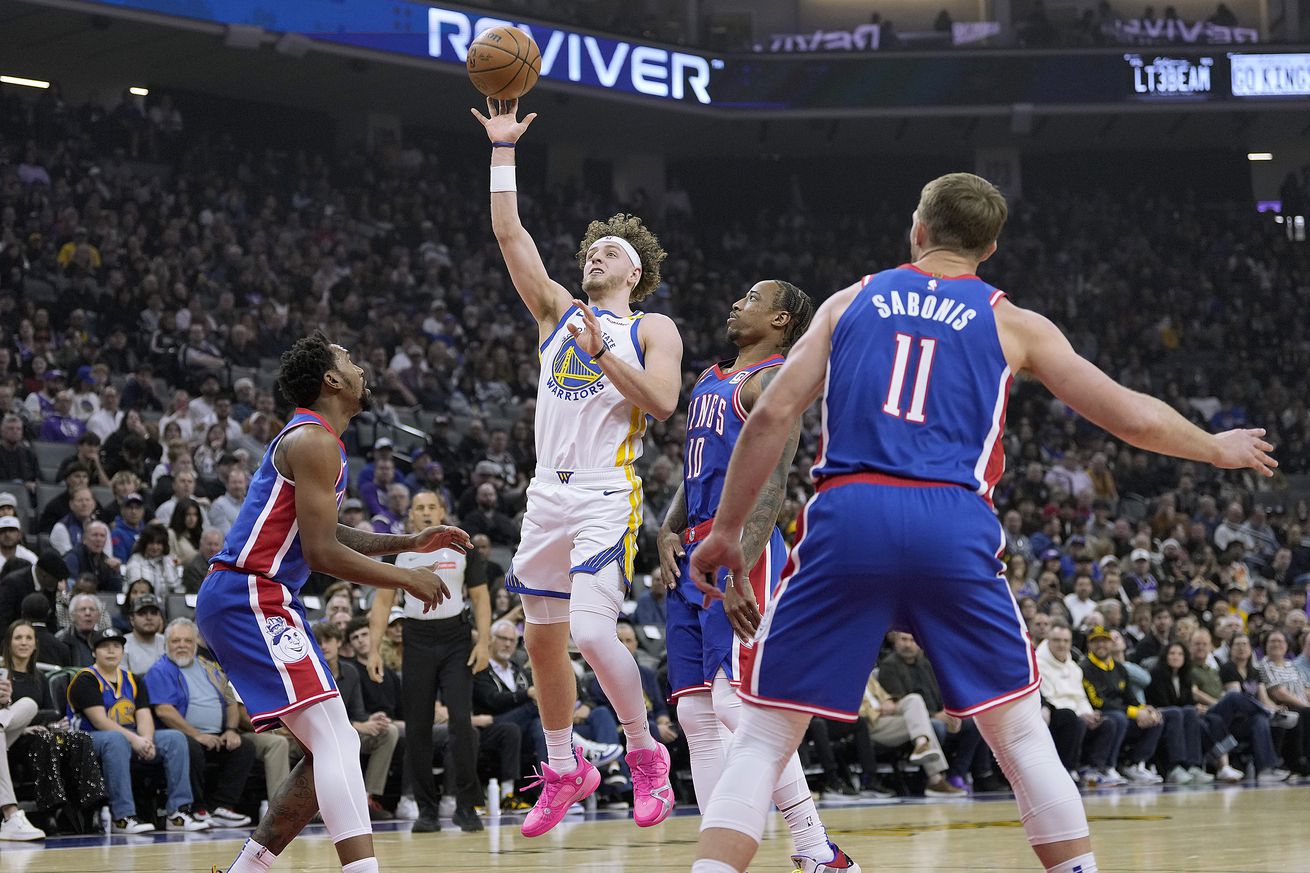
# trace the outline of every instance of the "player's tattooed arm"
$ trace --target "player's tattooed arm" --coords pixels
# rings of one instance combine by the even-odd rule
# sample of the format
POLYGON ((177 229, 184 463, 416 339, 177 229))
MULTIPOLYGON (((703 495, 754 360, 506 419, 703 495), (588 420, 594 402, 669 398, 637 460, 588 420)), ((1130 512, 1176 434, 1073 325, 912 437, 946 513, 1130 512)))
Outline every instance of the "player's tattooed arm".
POLYGON ((685 556, 685 550, 682 543, 682 534, 687 524, 687 514, 685 494, 685 482, 680 482, 667 511, 657 537, 661 579, 667 588, 675 588, 681 574, 679 563, 685 556))
POLYGON ((414 538, 410 535, 381 534, 362 530, 344 525, 338 524, 337 531, 337 540, 343 545, 365 556, 376 557, 400 553, 412 549, 414 538))
MULTIPOLYGON (((768 545, 785 500, 786 484, 798 445, 800 433, 799 419, 792 427, 779 462, 770 475, 743 528, 742 545, 746 569, 754 567, 768 545)), ((732 585, 725 585, 725 609, 735 632, 746 641, 753 637, 761 619, 760 607, 747 580, 734 580, 732 585)), ((779 368, 769 368, 761 373, 758 378, 749 380, 743 390, 744 401, 748 409, 779 372, 779 368)))

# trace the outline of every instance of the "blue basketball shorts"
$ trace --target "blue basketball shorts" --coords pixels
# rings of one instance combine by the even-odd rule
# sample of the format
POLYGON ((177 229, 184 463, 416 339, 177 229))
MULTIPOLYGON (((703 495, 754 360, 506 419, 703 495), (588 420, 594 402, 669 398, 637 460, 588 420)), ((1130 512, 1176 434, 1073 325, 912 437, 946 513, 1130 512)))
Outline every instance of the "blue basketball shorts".
POLYGON ((282 716, 339 694, 320 647, 308 627, 304 606, 280 581, 232 570, 211 569, 198 595, 195 619, 207 646, 212 651, 248 710, 256 732, 278 727, 282 716))
POLYGON ((796 542, 754 646, 748 653, 740 696, 754 703, 848 721, 856 720, 864 692, 886 633, 892 629, 912 633, 932 663, 948 714, 966 718, 1025 695, 1040 685, 1035 656, 1021 613, 1002 575, 1003 531, 990 506, 975 493, 947 483, 918 483, 872 473, 830 479, 808 503, 799 522, 796 542))
MULTIPOLYGON (((708 690, 721 669, 734 686, 740 686, 746 656, 752 646, 742 644, 733 631, 721 601, 712 601, 708 609, 702 607, 703 595, 690 577, 690 560, 695 549, 709 532, 706 524, 695 541, 685 543, 686 556, 680 563, 680 580, 677 588, 669 593, 666 603, 666 642, 671 700, 684 695, 708 690)), ((775 529, 765 550, 749 575, 749 582, 762 613, 779 581, 786 558, 786 545, 780 532, 775 529)), ((724 588, 726 571, 719 568, 716 581, 720 590, 724 588)))

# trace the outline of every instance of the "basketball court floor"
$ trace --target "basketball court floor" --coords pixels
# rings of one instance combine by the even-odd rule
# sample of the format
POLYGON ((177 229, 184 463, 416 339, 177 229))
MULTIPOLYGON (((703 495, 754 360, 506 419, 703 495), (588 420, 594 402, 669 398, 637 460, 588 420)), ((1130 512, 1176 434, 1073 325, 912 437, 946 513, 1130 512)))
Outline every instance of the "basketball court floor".
MULTIPOLYGON (((1085 795, 1099 867, 1103 873, 1291 873, 1310 870, 1310 786, 1107 789, 1085 795)), ((382 871, 480 871, 563 873, 687 873, 694 855, 699 820, 694 809, 680 809, 661 827, 642 831, 618 813, 576 814, 544 837, 528 841, 517 832, 521 816, 504 816, 479 834, 465 834, 450 827, 438 834, 410 835, 408 823, 380 823, 376 840, 382 871)), ((917 799, 820 806, 832 837, 869 871, 955 871, 981 873, 1041 870, 1025 843, 1012 797, 1000 795, 960 801, 928 801, 917 799)), ((62 873, 211 871, 211 865, 227 866, 247 832, 231 830, 195 835, 167 834, 133 837, 79 837, 48 840, 46 844, 0 844, 0 870, 4 873, 62 873)), ((321 825, 307 830, 279 860, 273 871, 328 873, 340 869, 321 825)), ((776 814, 752 871, 790 871, 788 833, 776 814)))

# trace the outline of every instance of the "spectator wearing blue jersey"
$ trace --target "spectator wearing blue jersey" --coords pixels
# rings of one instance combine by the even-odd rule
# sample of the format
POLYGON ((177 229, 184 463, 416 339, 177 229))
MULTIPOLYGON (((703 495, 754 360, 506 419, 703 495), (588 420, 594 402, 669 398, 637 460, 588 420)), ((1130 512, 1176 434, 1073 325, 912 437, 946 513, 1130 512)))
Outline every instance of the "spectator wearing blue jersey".
POLYGON ((137 538, 145 528, 145 508, 142 496, 138 493, 132 492, 125 497, 120 505, 120 510, 111 530, 111 540, 113 556, 125 564, 131 557, 137 538))

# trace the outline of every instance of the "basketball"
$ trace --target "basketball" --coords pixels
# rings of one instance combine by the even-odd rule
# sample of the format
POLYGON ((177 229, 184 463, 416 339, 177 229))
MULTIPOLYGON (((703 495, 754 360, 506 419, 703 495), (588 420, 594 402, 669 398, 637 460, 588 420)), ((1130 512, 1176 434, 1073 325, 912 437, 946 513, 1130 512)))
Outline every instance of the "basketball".
POLYGON ((486 96, 498 99, 516 99, 528 93, 536 84, 540 73, 541 57, 537 44, 527 33, 515 27, 499 26, 483 32, 470 45, 467 58, 467 70, 472 84, 486 96))

